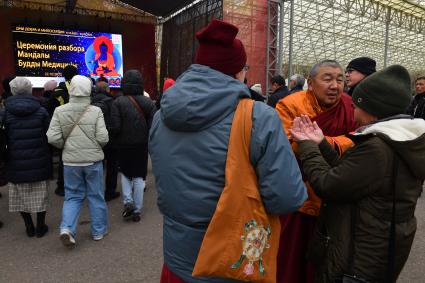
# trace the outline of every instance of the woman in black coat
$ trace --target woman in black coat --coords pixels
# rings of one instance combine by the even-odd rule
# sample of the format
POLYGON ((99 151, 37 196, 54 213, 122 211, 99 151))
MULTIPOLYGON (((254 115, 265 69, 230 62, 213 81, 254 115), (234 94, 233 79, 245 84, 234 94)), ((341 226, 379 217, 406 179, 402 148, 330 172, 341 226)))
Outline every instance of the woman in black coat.
POLYGON ((149 131, 156 108, 152 100, 143 96, 143 80, 140 72, 136 70, 129 70, 124 75, 121 86, 124 95, 119 97, 113 102, 110 133, 114 141, 114 145, 118 151, 118 162, 120 167, 122 188, 124 206, 123 217, 126 219, 132 218, 134 222, 140 221, 140 214, 143 204, 143 193, 147 171, 148 153, 148 141, 149 131))

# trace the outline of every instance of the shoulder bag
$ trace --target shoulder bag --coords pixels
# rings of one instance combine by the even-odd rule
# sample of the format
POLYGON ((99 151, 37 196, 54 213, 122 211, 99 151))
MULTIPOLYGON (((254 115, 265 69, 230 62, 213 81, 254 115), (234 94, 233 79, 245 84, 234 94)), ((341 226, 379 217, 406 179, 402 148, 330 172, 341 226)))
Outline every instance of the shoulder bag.
POLYGON ((278 216, 267 214, 260 193, 256 173, 250 161, 249 152, 252 124, 252 111, 254 103, 251 99, 243 99, 238 104, 232 123, 228 148, 225 172, 225 186, 217 204, 215 212, 205 234, 192 275, 196 277, 206 276, 219 277, 248 282, 263 282, 272 283, 276 282, 276 262, 280 236, 280 222, 278 216))

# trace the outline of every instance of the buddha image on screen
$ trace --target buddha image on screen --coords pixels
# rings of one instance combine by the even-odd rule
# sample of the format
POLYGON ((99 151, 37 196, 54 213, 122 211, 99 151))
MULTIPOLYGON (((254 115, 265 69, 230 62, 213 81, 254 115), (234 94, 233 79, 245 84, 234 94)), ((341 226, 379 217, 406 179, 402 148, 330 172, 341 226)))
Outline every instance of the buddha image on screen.
POLYGON ((117 76, 119 75, 115 69, 115 61, 113 56, 114 46, 109 38, 105 36, 99 36, 94 40, 93 45, 95 52, 94 60, 90 61, 95 64, 91 74, 93 76, 98 76, 102 75, 107 76, 117 76))

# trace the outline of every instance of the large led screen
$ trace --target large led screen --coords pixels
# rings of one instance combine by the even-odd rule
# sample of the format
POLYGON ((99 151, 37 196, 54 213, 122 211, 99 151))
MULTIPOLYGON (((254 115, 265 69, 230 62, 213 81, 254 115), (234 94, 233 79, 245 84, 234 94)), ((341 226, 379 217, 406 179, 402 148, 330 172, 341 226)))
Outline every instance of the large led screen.
POLYGON ((105 76, 109 81, 110 87, 119 87, 123 74, 122 36, 119 34, 113 34, 101 32, 88 32, 50 28, 45 28, 22 26, 17 26, 13 28, 16 75, 28 78, 32 83, 34 87, 43 87, 45 82, 52 79, 59 81, 63 81, 62 73, 65 65, 73 65, 77 68, 80 75, 89 76, 96 79, 100 76, 105 76))

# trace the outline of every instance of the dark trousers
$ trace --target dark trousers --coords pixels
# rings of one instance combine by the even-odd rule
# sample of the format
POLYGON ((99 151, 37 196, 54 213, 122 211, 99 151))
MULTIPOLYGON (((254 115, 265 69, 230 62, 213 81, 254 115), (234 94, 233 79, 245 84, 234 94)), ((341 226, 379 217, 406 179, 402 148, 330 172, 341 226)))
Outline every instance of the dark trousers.
POLYGON ((7 184, 8 182, 6 176, 6 165, 4 161, 0 160, 0 186, 3 186, 7 184))
POLYGON ((104 150, 105 156, 106 169, 105 192, 105 198, 109 197, 113 197, 115 194, 117 185, 118 165, 118 160, 117 156, 118 152, 117 149, 113 148, 107 148, 104 150))
POLYGON ((62 151, 60 151, 59 154, 58 170, 57 187, 56 191, 57 193, 59 192, 63 194, 64 192, 64 181, 63 168, 62 151))

